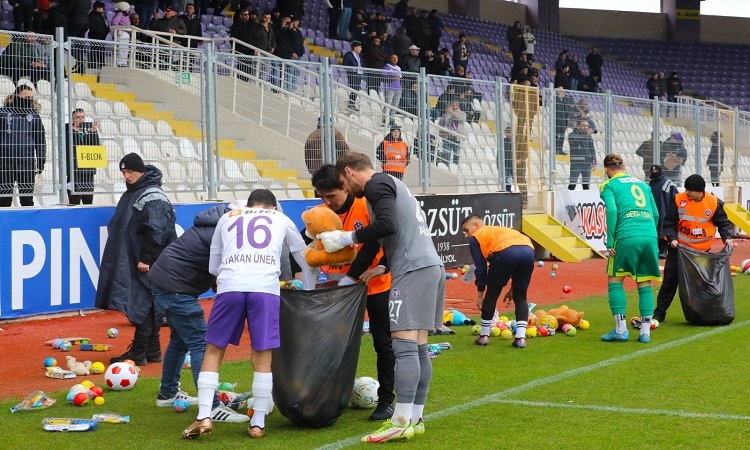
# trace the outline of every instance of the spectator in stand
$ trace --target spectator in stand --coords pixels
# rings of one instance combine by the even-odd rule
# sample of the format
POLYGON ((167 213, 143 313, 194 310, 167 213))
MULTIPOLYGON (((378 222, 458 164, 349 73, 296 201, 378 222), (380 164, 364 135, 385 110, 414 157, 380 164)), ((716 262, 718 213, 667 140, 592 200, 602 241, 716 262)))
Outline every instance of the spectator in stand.
POLYGON ((346 69, 348 87, 353 90, 349 94, 349 101, 348 108, 353 111, 358 111, 356 104, 357 93, 361 88, 361 84, 363 77, 362 48, 362 44, 358 41, 353 41, 351 46, 352 50, 344 55, 343 61, 343 65, 349 68, 346 69))
MULTIPOLYGON (((276 47, 275 55, 283 59, 294 61, 298 61, 305 51, 304 43, 304 39, 299 29, 299 19, 284 17, 281 22, 285 24, 276 37, 277 49, 276 47)), ((283 64, 283 80, 284 78, 283 88, 288 91, 292 91, 296 90, 296 85, 299 74, 299 69, 291 64, 283 64)), ((281 83, 275 74, 274 79, 274 85, 281 86, 281 83)), ((280 73, 280 67, 276 66, 275 73, 280 73)))
POLYGON ((598 48, 594 46, 591 50, 591 53, 588 54, 585 61, 589 69, 590 75, 596 75, 600 83, 602 79, 601 69, 603 65, 603 60, 602 56, 598 52, 598 48))
POLYGON ((408 6, 408 0, 400 0, 395 4, 393 12, 393 18, 401 19, 402 20, 406 18, 408 14, 409 7, 408 6))
POLYGON ((501 165, 501 158, 504 158, 504 162, 505 186, 506 192, 512 192, 512 186, 514 181, 513 176, 514 157, 513 152, 513 144, 512 131, 511 127, 506 127, 503 138, 503 152, 497 152, 497 165, 498 171, 500 171, 501 165))
MULTIPOLYGON (((654 165, 653 146, 654 133, 652 131, 650 138, 647 140, 643 141, 636 151, 636 155, 640 156, 643 160, 642 167, 645 176, 644 180, 648 181, 651 177, 652 170, 654 165)), ((662 170, 660 166, 659 170, 659 174, 661 174, 662 170)))
MULTIPOLYGON (((63 6, 64 7, 68 25, 68 36, 84 40, 89 29, 89 20, 88 16, 92 5, 90 0, 67 0, 63 6)), ((76 62, 73 68, 74 72, 85 73, 84 57, 85 51, 83 42, 79 40, 71 42, 71 53, 76 62)))
POLYGON ((687 149, 683 146, 683 138, 680 132, 672 132, 669 138, 662 143, 662 149, 661 153, 662 159, 662 166, 664 175, 675 183, 678 187, 682 186, 682 169, 688 157, 687 149))
MULTIPOLYGON (((200 16, 196 12, 195 4, 189 3, 185 7, 185 11, 183 15, 178 18, 183 21, 187 30, 186 35, 194 37, 202 37, 202 29, 200 16)), ((189 39, 189 48, 196 48, 201 41, 197 39, 189 39)))
POLYGON ((367 29, 368 25, 366 20, 364 18, 364 12, 358 9, 354 14, 348 25, 350 34, 353 41, 358 41, 362 42, 366 41, 367 37, 367 29))
POLYGON ((398 126, 392 125, 390 131, 376 149, 376 156, 381 163, 383 172, 393 176, 402 181, 407 166, 410 162, 410 154, 407 143, 402 139, 401 130, 398 126))
MULTIPOLYGON (((429 37, 429 48, 433 49, 433 51, 437 51, 440 45, 440 41, 443 35, 444 25, 439 13, 436 9, 432 9, 428 17, 429 29, 430 32, 429 37)), ((460 41, 460 35, 459 38, 460 41)))
POLYGON ((410 114, 417 116, 419 115, 418 88, 418 84, 411 78, 404 77, 404 83, 409 82, 405 85, 410 88, 402 90, 402 95, 400 101, 399 108, 410 114))
POLYGON ((430 73, 435 75, 448 76, 452 74, 453 70, 450 65, 449 54, 448 49, 444 48, 439 51, 437 57, 432 60, 431 66, 430 73))
MULTIPOLYGON (((673 104, 677 102, 676 96, 682 95, 683 91, 683 85, 678 73, 674 70, 666 82, 666 90, 667 102, 673 104)), ((668 105, 667 108, 667 117, 669 117, 671 111, 674 109, 674 115, 676 119, 677 113, 676 109, 668 105)))
POLYGON ((507 35, 508 48, 512 53, 513 61, 517 60, 526 48, 526 43, 523 34, 524 34, 521 22, 520 21, 516 21, 513 26, 508 28, 506 37, 507 35))
MULTIPOLYGON (((363 46, 362 54, 364 58, 367 68, 372 69, 382 70, 385 65, 387 57, 381 46, 381 39, 377 36, 373 36, 367 44, 363 46)), ((366 83, 369 89, 379 90, 382 80, 380 75, 373 71, 367 71, 365 75, 366 83)))
POLYGON ((452 163, 459 165, 460 147, 461 138, 454 134, 465 135, 464 124, 466 121, 466 114, 461 109, 457 99, 453 99, 440 119, 439 124, 443 128, 451 131, 452 133, 441 130, 439 135, 443 140, 443 145, 445 149, 452 157, 452 163))
POLYGON ((407 16, 403 20, 402 25, 406 31, 406 34, 412 39, 413 43, 419 47, 424 48, 428 48, 429 43, 425 43, 421 41, 421 26, 419 16, 416 8, 413 7, 409 9, 407 16))
POLYGON ((14 31, 23 32, 32 29, 34 29, 33 18, 34 13, 38 10, 38 0, 15 0, 11 3, 9 2, 13 9, 14 25, 14 31))
POLYGON ((563 148, 568 126, 574 107, 572 99, 567 94, 562 86, 557 86, 556 89, 555 105, 556 143, 556 154, 561 155, 568 155, 563 150, 563 148))
POLYGON ((452 47, 453 53, 452 57, 454 70, 456 70, 459 66, 463 67, 465 73, 468 69, 468 60, 471 53, 468 48, 466 41, 466 37, 464 33, 460 33, 458 37, 458 41, 453 44, 452 47))
MULTIPOLYGON (((45 34, 55 36, 57 27, 62 27, 64 30, 64 34, 66 38, 68 33, 67 28, 68 27, 66 14, 64 9, 59 0, 49 0, 49 7, 45 13, 43 13, 39 30, 34 29, 33 31, 37 31, 41 34, 45 34)), ((115 8, 118 7, 116 3, 115 8)))
POLYGON ((589 125, 589 129, 591 134, 598 134, 598 129, 591 113, 587 99, 583 98, 578 101, 578 102, 574 111, 573 112, 572 119, 577 122, 583 120, 587 120, 589 125))
POLYGON ((528 25, 524 27, 524 31, 523 36, 525 44, 525 50, 521 53, 527 55, 528 60, 534 60, 534 54, 536 41, 534 36, 531 32, 531 28, 528 25))
POLYGON ((341 16, 339 20, 338 28, 337 33, 339 38, 337 39, 348 40, 349 36, 349 24, 351 20, 352 16, 352 0, 342 0, 342 9, 341 16))
POLYGON ((561 71, 559 71, 555 74, 554 83, 555 86, 562 86, 566 90, 572 90, 572 82, 570 74, 570 68, 568 64, 563 64, 561 71))
POLYGON ((420 57, 421 66, 426 68, 426 72, 430 75, 432 68, 432 64, 435 58, 435 54, 430 48, 422 50, 420 57))
MULTIPOLYGON (((241 55, 249 56, 256 54, 255 50, 250 47, 254 43, 253 29, 256 24, 250 20, 250 12, 249 8, 244 8, 237 13, 230 30, 230 37, 237 39, 239 41, 235 46, 235 52, 241 55), (241 42, 247 44, 242 46, 241 42)), ((242 72, 249 75, 254 75, 255 70, 253 62, 246 58, 240 57, 237 61, 237 69, 242 72)), ((248 81, 250 79, 246 76, 240 74, 239 78, 244 81, 248 81)))
MULTIPOLYGON (((140 28, 145 29, 149 29, 149 25, 152 18, 154 14, 155 6, 154 0, 135 0, 134 5, 135 13, 137 13, 142 20, 140 28)), ((110 24, 113 26, 115 24, 110 24)))
POLYGON ((93 204, 94 178, 96 172, 96 168, 79 168, 76 149, 79 145, 84 146, 99 146, 100 142, 97 122, 85 122, 86 115, 84 109, 76 108, 72 114, 72 122, 65 125, 66 148, 67 178, 68 183, 73 183, 75 194, 68 188, 68 203, 75 205, 81 204, 88 205, 93 204), (72 158, 73 164, 72 168, 70 162, 72 158))
POLYGON ((416 80, 418 74, 422 66, 419 54, 420 49, 415 45, 411 45, 408 50, 408 52, 403 58, 399 57, 399 64, 402 69, 404 79, 407 85, 409 85, 416 80))
MULTIPOLYGON (((304 145, 304 156, 306 165, 311 176, 325 164, 323 162, 322 145, 323 134, 321 128, 322 125, 319 118, 316 130, 309 134, 304 145)), ((345 153, 351 151, 344 136, 339 130, 334 128, 334 137, 335 157, 336 159, 345 153)))
POLYGON ((577 127, 569 134, 570 154, 570 177, 568 189, 575 190, 580 175, 583 190, 590 190, 589 184, 592 170, 597 166, 595 149, 588 122, 587 120, 580 120, 577 127))
POLYGON ((653 72, 650 78, 646 81, 646 86, 648 93, 648 98, 652 100, 657 99, 663 94, 661 91, 661 84, 658 78, 658 72, 653 72))
POLYGON ((381 41, 381 46, 386 55, 390 56, 390 55, 394 54, 393 47, 390 39, 388 33, 384 33, 380 35, 381 41))
POLYGON ((374 19, 370 21, 369 27, 369 31, 375 31, 377 35, 382 37, 383 33, 388 33, 388 25, 389 21, 383 12, 379 12, 375 14, 374 19))
POLYGON ((472 103, 474 92, 472 86, 466 86, 464 90, 458 96, 459 105, 462 111, 464 111, 466 115, 466 122, 470 123, 478 121, 481 115, 480 111, 474 111, 473 108, 472 103))
MULTIPOLYGON (((130 12, 130 5, 126 2, 119 2, 115 4, 115 13, 110 22, 110 27, 120 26, 122 27, 131 25, 129 16, 130 12)), ((127 60, 129 52, 129 46, 122 45, 117 47, 117 59, 116 63, 118 67, 123 67, 127 66, 127 60)), ((128 42, 130 38, 129 32, 122 30, 116 31, 118 41, 128 42)))
MULTIPOLYGON (((91 11, 88 16, 89 26, 88 38, 92 40, 104 41, 109 33, 109 26, 107 25, 104 13, 105 6, 103 2, 97 0, 93 3, 91 11)), ((98 70, 101 68, 105 60, 105 45, 92 41, 90 45, 90 50, 88 58, 88 68, 98 70)))
POLYGON ((34 92, 31 87, 25 84, 21 84, 6 99, 0 111, 0 142, 0 195, 0 207, 11 207, 14 185, 17 183, 20 206, 34 206, 33 196, 35 181, 35 177, 43 172, 46 161, 46 149, 45 128, 38 113, 39 107, 34 100, 34 92))
POLYGON ((429 14, 427 10, 421 10, 419 16, 419 32, 420 36, 417 41, 421 43, 420 46, 423 47, 428 46, 430 49, 434 43, 431 38, 432 29, 430 23, 430 19, 429 14))
POLYGON ((340 20, 342 15, 343 5, 343 0, 325 0, 325 4, 327 5, 328 19, 328 37, 331 39, 338 39, 338 29, 340 20))
POLYGON ((556 73, 558 73, 562 71, 564 65, 567 65, 568 61, 568 54, 567 50, 563 50, 558 56, 557 60, 555 62, 555 69, 556 73))
POLYGON ((718 187, 720 183, 720 175, 723 169, 724 159, 724 147, 721 141, 723 138, 723 134, 718 131, 714 131, 710 136, 711 144, 711 148, 707 158, 707 164, 709 168, 711 182, 714 187, 718 187))
POLYGON ((398 57, 394 54, 390 55, 388 63, 384 65, 383 69, 386 73, 384 74, 385 78, 385 100, 386 104, 392 107, 385 106, 383 112, 383 124, 386 125, 386 116, 389 120, 390 126, 394 126, 395 111, 398 107, 402 93, 401 80, 401 69, 398 65, 398 57))
POLYGON ((600 93, 602 88, 599 87, 599 83, 598 76, 590 74, 582 79, 579 86, 579 90, 585 92, 589 92, 600 93))
POLYGON ((263 13, 263 14, 259 23, 253 27, 253 41, 255 46, 262 51, 269 53, 274 53, 276 46, 276 42, 271 23, 271 13, 267 11, 263 13))
POLYGON ((11 37, 12 41, 0 56, 0 74, 4 75, 10 78, 15 84, 22 78, 28 78, 35 83, 41 79, 49 80, 49 73, 48 58, 45 47, 49 45, 41 42, 41 40, 46 38, 36 35, 33 31, 29 30, 27 35, 15 35, 11 37))
MULTIPOLYGON (((391 40, 392 52, 398 56, 400 62, 403 62, 405 58, 409 53, 410 48, 413 44, 411 38, 406 34, 406 30, 402 27, 399 27, 396 31, 396 33, 391 40)), ((403 64, 402 67, 403 70, 403 64)))
POLYGON ((578 63, 576 55, 571 55, 568 62, 569 70, 569 74, 571 85, 571 90, 578 90, 579 81, 582 76, 579 64, 578 63))
POLYGON ((444 92, 438 96, 435 109, 432 112, 431 118, 434 120, 442 116, 442 115, 447 109, 457 96, 455 91, 456 85, 452 83, 446 87, 444 92))
MULTIPOLYGON (((187 27, 184 21, 181 20, 177 15, 177 11, 168 6, 164 11, 164 15, 162 18, 158 18, 158 10, 155 11, 153 19, 149 25, 149 29, 153 31, 169 33, 176 35, 187 35, 187 27)), ((183 45, 185 41, 182 39, 173 39, 173 42, 183 45)))
POLYGON ((511 70, 511 79, 518 79, 518 76, 523 68, 530 69, 531 65, 528 60, 528 54, 522 53, 518 60, 515 61, 511 70))
POLYGON ((664 76, 664 72, 659 72, 657 78, 659 82, 659 90, 660 94, 659 99, 662 101, 666 100, 667 85, 667 81, 664 76))

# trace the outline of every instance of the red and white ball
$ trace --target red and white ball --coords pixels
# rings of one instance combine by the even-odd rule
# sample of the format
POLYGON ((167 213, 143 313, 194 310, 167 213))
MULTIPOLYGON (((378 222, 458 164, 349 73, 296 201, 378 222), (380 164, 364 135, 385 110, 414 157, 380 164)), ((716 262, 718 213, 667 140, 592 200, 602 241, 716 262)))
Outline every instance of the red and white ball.
POLYGON ((138 380, 138 372, 135 367, 127 363, 121 362, 110 364, 104 375, 105 383, 110 389, 123 391, 132 389, 138 380))
POLYGON ((750 259, 746 259, 741 262, 739 267, 741 272, 746 274, 750 274, 750 259))

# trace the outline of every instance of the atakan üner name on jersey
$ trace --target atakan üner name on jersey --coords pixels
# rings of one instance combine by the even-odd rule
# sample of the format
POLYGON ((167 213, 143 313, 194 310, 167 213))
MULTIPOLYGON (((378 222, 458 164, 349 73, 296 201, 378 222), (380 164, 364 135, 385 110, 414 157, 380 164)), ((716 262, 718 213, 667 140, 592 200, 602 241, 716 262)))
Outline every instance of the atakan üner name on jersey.
POLYGON ((261 264, 276 265, 276 258, 272 255, 257 253, 239 253, 230 256, 223 261, 224 266, 225 265, 237 263, 250 264, 261 264))

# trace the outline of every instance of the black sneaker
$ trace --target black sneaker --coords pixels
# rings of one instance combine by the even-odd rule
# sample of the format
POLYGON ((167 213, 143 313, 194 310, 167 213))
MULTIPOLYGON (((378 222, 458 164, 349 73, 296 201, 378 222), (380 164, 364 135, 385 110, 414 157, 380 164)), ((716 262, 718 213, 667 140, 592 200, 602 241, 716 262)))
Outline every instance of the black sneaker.
POLYGON ((383 421, 391 418, 394 412, 393 407, 389 404, 379 404, 375 410, 368 419, 371 421, 383 421))
POLYGON ((126 353, 118 357, 114 357, 110 359, 110 363, 122 362, 129 359, 133 361, 136 365, 137 366, 146 366, 148 362, 145 358, 141 359, 137 359, 126 353))
POLYGON ((156 363, 162 362, 162 358, 161 354, 157 354, 153 355, 147 355, 147 362, 151 362, 156 363))

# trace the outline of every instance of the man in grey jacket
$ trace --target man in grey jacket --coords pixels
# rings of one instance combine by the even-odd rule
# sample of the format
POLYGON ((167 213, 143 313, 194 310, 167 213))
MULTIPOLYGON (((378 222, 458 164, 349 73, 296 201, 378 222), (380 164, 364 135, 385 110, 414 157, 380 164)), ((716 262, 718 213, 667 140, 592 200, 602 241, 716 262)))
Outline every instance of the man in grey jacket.
POLYGON ((589 124, 587 120, 582 120, 578 123, 578 127, 573 130, 569 136, 570 152, 570 179, 568 189, 575 190, 580 175, 583 190, 590 190, 589 184, 592 170, 596 167, 596 156, 594 144, 589 131, 589 124))

